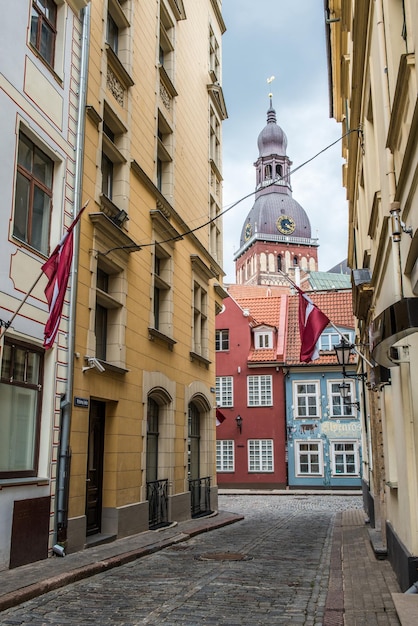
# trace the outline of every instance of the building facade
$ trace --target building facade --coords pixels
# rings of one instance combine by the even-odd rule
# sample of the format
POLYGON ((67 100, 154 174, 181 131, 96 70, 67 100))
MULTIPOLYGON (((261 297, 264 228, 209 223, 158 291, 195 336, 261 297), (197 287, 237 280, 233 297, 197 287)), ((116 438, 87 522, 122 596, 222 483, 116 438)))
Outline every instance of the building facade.
POLYGON ((361 488, 361 415, 365 414, 365 406, 359 404, 356 379, 343 378, 343 372, 338 368, 334 347, 342 337, 352 342, 354 338, 354 318, 352 312, 350 277, 344 273, 345 262, 330 272, 318 272, 318 241, 311 238, 311 224, 307 213, 292 196, 286 134, 277 123, 270 94, 270 107, 267 113, 267 123, 258 136, 255 202, 242 225, 239 251, 235 255, 237 285, 228 285, 229 296, 216 320, 217 354, 216 358, 218 422, 217 433, 217 468, 219 484, 225 487, 302 488, 361 488), (336 326, 327 326, 320 339, 320 358, 311 364, 301 363, 297 296, 294 284, 313 294, 313 299, 336 326), (340 392, 343 383, 347 392, 345 404, 340 392))
POLYGON ((416 185, 418 154, 416 138, 418 121, 416 50, 418 39, 418 7, 415 1, 393 2, 388 0, 362 1, 330 0, 326 2, 331 104, 331 114, 343 126, 342 154, 344 158, 343 183, 347 190, 349 241, 348 263, 352 270, 354 312, 357 320, 357 342, 363 346, 375 366, 368 376, 369 395, 368 470, 365 474, 365 505, 396 573, 402 590, 408 589, 418 578, 418 484, 418 392, 414 377, 418 356, 417 314, 418 310, 417 285, 418 198, 416 185))
MULTIPOLYGON (((365 393, 363 388, 355 378, 344 377, 335 357, 335 346, 339 344, 343 336, 350 345, 354 340, 354 318, 352 310, 351 290, 308 292, 309 297, 325 313, 332 323, 325 328, 318 342, 319 358, 310 363, 300 363, 300 340, 298 324, 299 295, 290 295, 287 331, 285 380, 286 398, 286 418, 288 473, 288 485, 293 488, 316 488, 320 489, 361 488, 362 462, 362 440, 365 393), (345 400, 341 394, 341 387, 344 383, 347 387, 345 400)), ((348 376, 356 375, 354 363, 345 370, 348 376)))
POLYGON ((216 429, 217 474, 219 487, 279 489, 286 487, 285 434, 285 409, 283 369, 287 304, 287 294, 268 295, 265 287, 243 287, 231 284, 228 289, 229 297, 224 300, 224 308, 216 317, 216 396, 218 425, 216 429))
POLYGON ((179 0, 148 2, 102 0, 91 5, 84 155, 83 202, 90 201, 80 224, 74 363, 73 398, 69 436, 71 455, 68 505, 63 521, 62 540, 71 552, 89 545, 204 514, 217 508, 215 460, 215 314, 220 311, 225 293, 222 286, 222 224, 220 216, 222 201, 222 122, 227 116, 221 85, 221 39, 225 28, 218 0, 204 0, 186 4, 179 0))
POLYGON ((63 315, 54 346, 46 351, 43 346, 48 311, 44 290, 47 280, 41 268, 72 221, 77 204, 78 176, 81 148, 79 141, 79 105, 81 91, 83 23, 80 11, 88 4, 83 0, 66 0, 61 2, 29 0, 12 4, 2 17, 0 49, 1 167, 0 175, 2 194, 0 209, 4 229, 0 249, 2 273, 0 279, 1 354, 0 400, 2 408, 0 425, 0 569, 10 568, 48 557, 56 540, 57 528, 58 459, 63 400, 68 392, 70 354, 69 343, 69 297, 65 301, 63 315))
POLYGON ((270 106, 267 112, 267 123, 258 136, 257 144, 259 153, 255 163, 256 173, 255 201, 242 226, 239 250, 235 253, 236 283, 244 285, 288 285, 282 274, 286 274, 299 283, 307 273, 318 269, 318 240, 312 238, 309 218, 305 210, 292 196, 290 169, 292 164, 287 154, 287 137, 283 130, 277 123, 276 112, 272 104, 272 97, 270 93, 270 106))

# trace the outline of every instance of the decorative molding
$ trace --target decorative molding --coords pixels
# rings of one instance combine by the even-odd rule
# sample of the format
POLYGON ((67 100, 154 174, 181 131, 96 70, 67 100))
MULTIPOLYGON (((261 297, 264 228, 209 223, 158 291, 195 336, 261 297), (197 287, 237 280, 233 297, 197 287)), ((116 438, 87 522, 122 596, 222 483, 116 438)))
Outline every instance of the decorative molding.
POLYGON ((95 227, 109 238, 117 249, 121 252, 130 253, 135 252, 140 250, 140 246, 116 225, 103 211, 95 213, 89 213, 89 219, 95 227))
POLYGON ((167 218, 162 211, 156 210, 150 210, 150 216, 155 228, 164 239, 171 239, 170 243, 174 244, 178 240, 184 239, 183 237, 170 223, 167 218))
POLYGON ((102 121, 102 117, 100 115, 92 105, 86 105, 86 113, 93 123, 97 128, 102 121))
POLYGON ((184 7, 183 0, 167 0, 168 3, 171 8, 174 15, 177 21, 183 20, 186 19, 186 15, 184 7))
POLYGON ((211 279, 216 277, 216 274, 212 268, 208 267, 198 255, 192 254, 190 257, 192 265, 193 270, 202 278, 208 282, 211 279))
POLYGON ((197 361, 205 365, 207 369, 212 362, 208 359, 197 353, 192 351, 190 351, 190 358, 192 362, 197 361))
POLYGON ((160 97, 163 104, 165 108, 169 111, 171 111, 171 107, 172 99, 169 94, 163 82, 160 81, 160 97))
POLYGON ((415 68, 415 55, 411 53, 409 54, 403 54, 401 57, 393 101, 391 109, 391 116, 386 145, 393 153, 397 150, 398 137, 401 129, 404 129, 405 121, 405 108, 409 102, 412 107, 415 103, 410 103, 407 97, 411 79, 415 68))
POLYGON ((175 88, 174 84, 171 79, 163 65, 159 64, 159 68, 160 80, 163 84, 165 88, 172 98, 173 98, 179 95, 175 88))
POLYGON ((215 107, 220 118, 224 120, 228 118, 228 115, 224 98, 223 93, 222 87, 217 84, 208 84, 207 89, 211 98, 211 100, 215 107))
POLYGON ((149 336, 149 340, 153 341, 157 339, 166 343, 171 352, 172 351, 174 346, 177 342, 177 341, 155 328, 149 326, 148 330, 149 336))
POLYGON ((211 0, 211 4, 213 9, 220 28, 221 30, 221 34, 224 34, 226 31, 226 26, 222 16, 219 0, 211 0))
POLYGON ((114 97, 115 99, 121 107, 124 107, 124 101, 125 89, 122 84, 109 66, 107 68, 107 74, 106 81, 107 87, 114 97))
POLYGON ((375 237, 375 235, 378 218, 381 201, 381 193, 382 192, 378 191, 374 194, 371 213, 369 223, 368 234, 373 240, 375 237))
POLYGON ((214 283, 214 287, 215 293, 223 299, 224 299, 230 296, 228 292, 222 285, 218 283, 214 283))

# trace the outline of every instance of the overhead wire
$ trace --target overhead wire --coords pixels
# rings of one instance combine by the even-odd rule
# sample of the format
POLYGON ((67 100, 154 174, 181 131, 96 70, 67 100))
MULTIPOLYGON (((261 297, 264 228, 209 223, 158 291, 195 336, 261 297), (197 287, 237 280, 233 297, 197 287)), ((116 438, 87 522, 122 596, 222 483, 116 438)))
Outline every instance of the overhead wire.
MULTIPOLYGON (((141 249, 146 247, 155 246, 155 244, 162 244, 180 240, 189 235, 209 225, 218 219, 223 216, 242 202, 257 193, 258 189, 257 189, 247 194, 231 204, 218 214, 200 225, 186 231, 180 235, 156 242, 157 241, 136 245, 115 247, 109 250, 105 253, 100 253, 104 256, 113 251, 123 249, 136 248, 141 249)), ((293 174, 317 158, 322 154, 352 133, 355 132, 362 136, 362 130, 359 128, 350 130, 308 159, 292 170, 290 170, 286 176, 282 176, 272 179, 270 183, 265 185, 263 189, 276 184, 293 174)))

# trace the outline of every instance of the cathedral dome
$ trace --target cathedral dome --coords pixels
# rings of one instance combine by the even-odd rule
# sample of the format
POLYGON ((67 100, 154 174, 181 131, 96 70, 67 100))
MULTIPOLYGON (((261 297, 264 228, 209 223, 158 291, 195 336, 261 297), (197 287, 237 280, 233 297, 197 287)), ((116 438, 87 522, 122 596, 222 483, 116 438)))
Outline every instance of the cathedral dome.
POLYGON ((311 228, 310 221, 305 211, 301 205, 289 195, 285 194, 272 192, 267 194, 262 195, 257 198, 244 223, 241 234, 240 241, 240 247, 244 246, 253 234, 257 233, 259 237, 265 235, 267 240, 281 236, 291 235, 292 238, 307 239, 311 239, 311 228))
POLYGON ((258 141, 259 157, 269 156, 274 154, 284 156, 286 155, 287 143, 287 138, 281 127, 277 125, 276 118, 276 112, 271 104, 269 109, 267 112, 267 124, 260 133, 258 137, 258 141))

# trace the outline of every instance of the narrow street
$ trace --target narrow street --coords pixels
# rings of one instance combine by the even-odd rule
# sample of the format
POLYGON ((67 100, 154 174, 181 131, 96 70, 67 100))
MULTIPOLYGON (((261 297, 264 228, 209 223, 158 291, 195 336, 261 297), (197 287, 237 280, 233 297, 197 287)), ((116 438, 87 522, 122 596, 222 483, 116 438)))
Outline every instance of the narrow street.
POLYGON ((332 527, 336 514, 347 509, 362 509, 361 496, 305 496, 301 494, 285 496, 220 496, 218 508, 245 515, 244 520, 175 545, 125 565, 54 591, 1 613, 0 620, 2 625, 115 625, 131 626, 140 624, 181 626, 195 626, 202 624, 229 626, 292 624, 319 626, 322 622, 328 588, 332 527))

